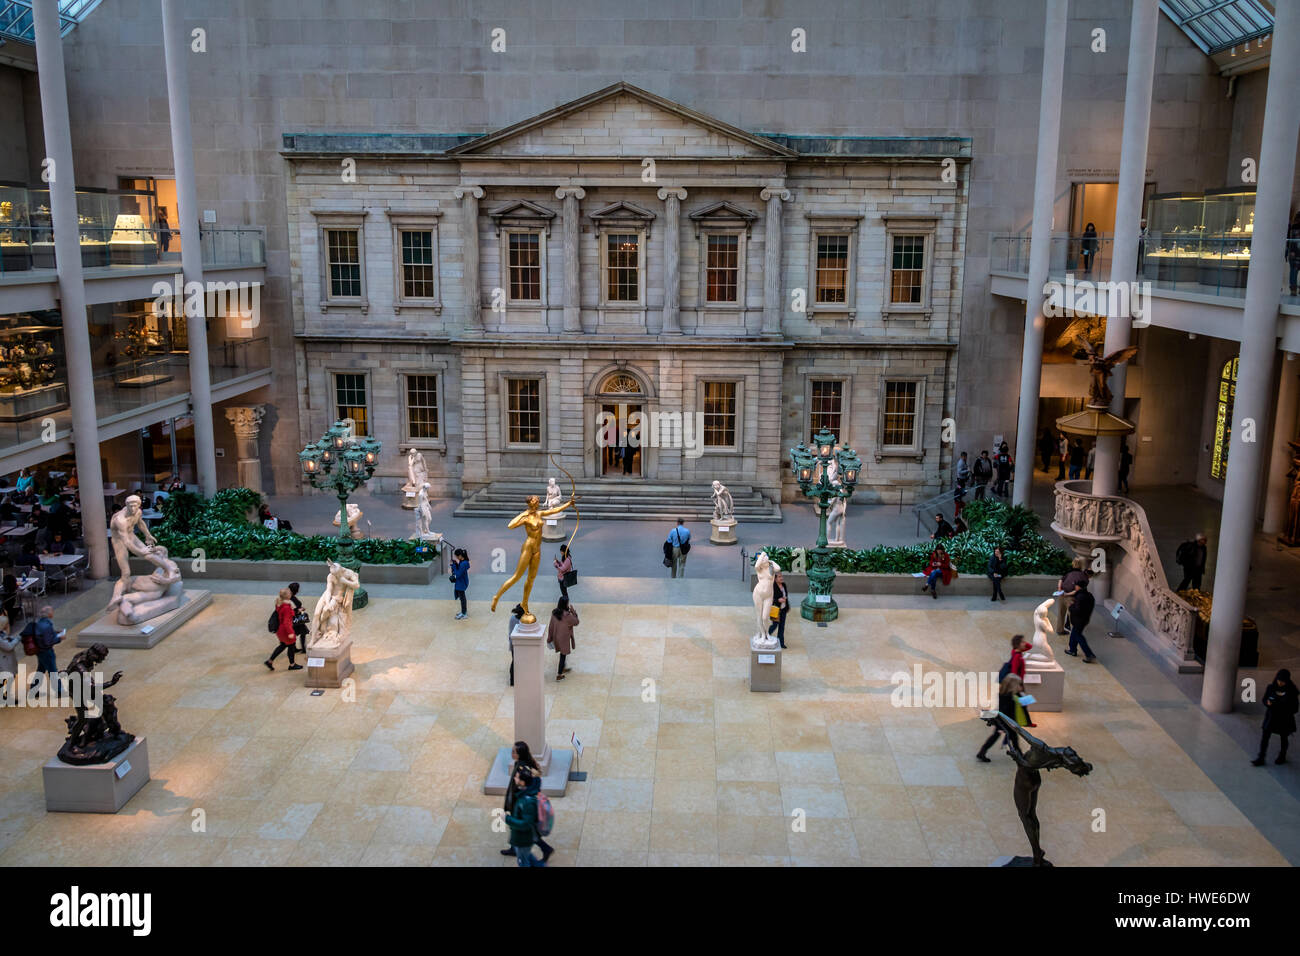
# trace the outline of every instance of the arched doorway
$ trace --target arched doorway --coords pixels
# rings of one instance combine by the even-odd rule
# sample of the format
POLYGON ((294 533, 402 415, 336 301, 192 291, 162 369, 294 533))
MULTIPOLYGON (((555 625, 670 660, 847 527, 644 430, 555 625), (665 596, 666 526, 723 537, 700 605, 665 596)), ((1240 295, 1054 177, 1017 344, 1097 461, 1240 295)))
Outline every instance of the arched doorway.
POLYGON ((598 475, 609 478, 640 477, 644 475, 644 450, 641 446, 642 420, 647 396, 639 379, 626 370, 618 370, 606 375, 598 387, 597 394, 601 415, 597 452, 598 475))

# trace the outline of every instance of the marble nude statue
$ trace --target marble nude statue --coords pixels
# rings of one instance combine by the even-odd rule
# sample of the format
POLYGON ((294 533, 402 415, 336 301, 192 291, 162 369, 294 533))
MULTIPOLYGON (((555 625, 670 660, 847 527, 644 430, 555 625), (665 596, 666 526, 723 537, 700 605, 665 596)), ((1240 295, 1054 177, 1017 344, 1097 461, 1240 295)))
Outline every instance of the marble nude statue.
MULTIPOLYGON (((359 526, 360 520, 363 516, 360 506, 354 503, 347 503, 347 521, 350 536, 354 539, 358 539, 362 537, 362 533, 359 526)), ((342 512, 336 512, 333 522, 334 527, 339 527, 341 522, 342 516, 342 512)))
POLYGON ((847 499, 843 497, 836 497, 829 505, 827 517, 827 528, 828 544, 832 546, 843 546, 845 542, 845 522, 847 506, 847 499))
POLYGON ((329 562, 325 591, 314 608, 311 632, 307 645, 309 650, 341 647, 349 639, 355 590, 360 586, 359 573, 334 562, 329 562))
POLYGON ((779 565, 771 560, 765 552, 760 552, 756 558, 754 566, 756 581, 752 596, 757 622, 757 631, 751 639, 751 646, 756 649, 766 649, 778 646, 777 638, 767 633, 774 596, 774 575, 781 570, 779 565))
POLYGON ((734 504, 733 497, 727 488, 719 481, 715 480, 712 484, 712 488, 714 508, 713 520, 719 521, 734 520, 734 504))
POLYGON ((158 545, 144 521, 140 496, 129 495, 123 508, 113 515, 109 527, 111 542, 120 572, 108 607, 109 611, 117 610, 116 621, 121 626, 136 625, 177 608, 184 602, 184 590, 178 565, 168 557, 167 548, 158 545), (131 576, 129 560, 132 555, 150 562, 156 568, 150 575, 131 576))
POLYGON ((427 467, 422 453, 413 446, 408 449, 407 462, 407 468, 408 482, 412 490, 416 490, 427 481, 428 476, 427 467))
POLYGON ((1054 628, 1050 619, 1050 612, 1057 600, 1055 596, 1051 596, 1037 606, 1033 614, 1034 626, 1034 632, 1031 649, 1025 654, 1025 661, 1030 662, 1039 662, 1049 664, 1056 664, 1056 659, 1047 637, 1054 632, 1054 628))
POLYGON ((563 495, 555 477, 551 476, 548 480, 543 506, 544 509, 549 510, 559 507, 563 499, 563 495))
POLYGON ((431 529, 432 513, 428 495, 430 485, 426 482, 419 486, 415 511, 416 523, 416 532, 414 537, 418 539, 430 538, 435 536, 431 529))

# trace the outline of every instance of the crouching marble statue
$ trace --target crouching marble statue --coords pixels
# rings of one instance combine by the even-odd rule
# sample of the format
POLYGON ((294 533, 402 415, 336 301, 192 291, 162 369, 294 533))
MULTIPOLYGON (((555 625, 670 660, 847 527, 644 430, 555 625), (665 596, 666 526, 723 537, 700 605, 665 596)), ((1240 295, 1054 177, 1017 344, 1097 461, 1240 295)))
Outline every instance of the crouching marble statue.
POLYGON ((713 515, 710 522, 711 526, 710 543, 725 545, 738 543, 735 533, 736 520, 734 512, 734 500, 732 495, 722 482, 716 480, 712 481, 713 515))
POLYGON ((122 626, 136 625, 178 608, 184 603, 185 595, 178 565, 168 556, 166 548, 159 546, 144 521, 140 496, 132 495, 126 499, 123 509, 114 514, 110 522, 110 536, 120 573, 108 608, 110 612, 116 609, 116 622, 122 626), (152 574, 131 576, 129 560, 133 554, 156 566, 152 574), (136 534, 137 528, 144 539, 136 534))
POLYGON ((309 654, 319 649, 336 648, 345 644, 350 637, 354 594, 360 583, 358 573, 335 562, 328 562, 329 571, 325 590, 314 609, 311 634, 307 643, 309 654))

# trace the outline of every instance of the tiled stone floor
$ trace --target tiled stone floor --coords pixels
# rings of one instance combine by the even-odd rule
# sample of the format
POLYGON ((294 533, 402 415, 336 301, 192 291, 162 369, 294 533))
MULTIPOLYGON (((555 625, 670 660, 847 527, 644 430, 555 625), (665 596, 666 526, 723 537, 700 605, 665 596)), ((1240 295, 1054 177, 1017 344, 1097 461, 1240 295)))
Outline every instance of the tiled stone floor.
MULTIPOLYGON (((1012 630, 1024 630, 1027 604, 972 611, 941 603, 915 609, 842 609, 841 621, 824 630, 790 619, 782 694, 752 694, 748 689, 747 607, 583 604, 572 673, 561 684, 548 677, 549 737, 557 747, 578 732, 589 777, 556 802, 555 865, 717 864, 986 865, 998 856, 1027 852, 1011 797, 1013 765, 1004 755, 985 765, 972 756, 988 730, 971 708, 894 708, 889 675, 919 662, 927 670, 997 669, 1012 630)), ((447 601, 382 598, 355 616, 356 702, 333 690, 311 698, 299 672, 267 672, 261 663, 275 639, 264 631, 267 599, 218 593, 212 607, 152 651, 112 651, 106 668, 126 672, 116 692, 126 729, 149 737, 153 781, 117 816, 44 813, 40 767, 62 740, 64 711, 11 708, 0 713, 0 865, 188 865, 293 864, 514 865, 498 853, 506 838, 491 827, 500 799, 480 793, 492 756, 513 736, 504 617, 473 601, 469 620, 453 622, 447 601)), ((1038 734, 1051 744, 1072 744, 1096 769, 1083 780, 1062 771, 1045 774, 1039 809, 1047 857, 1064 865, 1281 865, 1286 861, 1105 669, 1067 658, 1067 713, 1038 715, 1038 734), (1092 831, 1097 809, 1105 811, 1105 832, 1092 831)))

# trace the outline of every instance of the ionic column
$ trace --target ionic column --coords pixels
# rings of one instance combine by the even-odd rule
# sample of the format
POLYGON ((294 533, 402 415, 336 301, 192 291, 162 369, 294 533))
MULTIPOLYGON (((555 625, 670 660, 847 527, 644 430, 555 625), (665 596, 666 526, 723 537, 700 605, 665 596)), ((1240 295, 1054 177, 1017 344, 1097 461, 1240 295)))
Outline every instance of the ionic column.
POLYGON ((1288 516, 1290 492, 1292 483, 1288 476, 1294 458, 1288 443, 1296 437, 1297 415, 1297 402, 1300 398, 1300 361, 1296 361, 1294 353, 1284 353, 1281 363, 1277 399, 1274 414, 1273 437, 1262 531, 1267 534, 1276 534, 1281 531, 1288 516))
POLYGON ((1015 456, 1016 467, 1013 488, 1013 503, 1028 506, 1032 484, 1044 336, 1046 320, 1043 314, 1044 287, 1049 273, 1052 216, 1057 173, 1068 1, 1064 0, 1046 0, 1043 62, 1029 264, 1015 456))
MULTIPOLYGON (((190 41, 177 0, 162 0, 162 19, 169 111, 181 245, 182 270, 187 288, 193 283, 205 289, 203 272, 189 99, 188 64, 190 41)), ((207 333, 206 297, 197 297, 197 309, 192 310, 187 296, 185 312, 188 334, 190 389, 193 412, 197 479, 205 496, 210 497, 217 491, 215 448, 207 333)))
MULTIPOLYGON (((1136 266, 1149 135, 1153 78, 1159 17, 1159 0, 1134 0, 1132 14, 1115 224, 1110 275, 1111 282, 1127 284, 1137 279, 1136 266)), ((1119 436, 1100 436, 1097 444, 1092 492, 1098 495, 1113 495, 1117 491, 1120 444, 1119 436)), ((1107 355, 1130 345, 1132 322, 1131 313, 1117 314, 1115 308, 1117 296, 1109 297, 1103 353, 1107 355)), ((1113 395, 1110 412, 1120 418, 1124 416, 1127 362, 1113 368, 1108 383, 1113 395)))
POLYGON ((1229 458, 1222 508, 1201 704, 1210 713, 1229 713, 1238 697, 1237 668, 1255 528, 1264 450, 1262 440, 1269 418, 1280 289, 1284 278, 1284 258, 1272 251, 1284 249, 1300 128, 1300 100, 1294 94, 1300 83, 1300 3, 1277 4, 1258 168, 1256 215, 1252 243, 1262 254, 1252 257, 1241 324, 1242 336, 1229 458))
POLYGON ((462 237, 464 280, 463 287, 467 305, 466 330, 482 330, 480 275, 480 257, 478 227, 478 202, 485 194, 481 186, 463 186, 453 189, 454 196, 462 201, 462 237))
POLYGON ((680 205, 687 195, 686 189, 681 187, 667 187, 658 190, 657 197, 665 202, 665 250, 664 255, 665 277, 662 333, 680 334, 680 205))
POLYGON ((558 187, 555 192, 556 198, 563 201, 562 227, 563 231, 564 285, 563 330, 567 333, 582 333, 581 319, 579 242, 580 235, 579 202, 586 194, 582 187, 558 187))
POLYGON ((79 482, 82 522, 91 578, 106 578, 109 574, 108 540, 100 529, 107 527, 97 425, 97 411, 83 279, 79 228, 64 65, 56 0, 35 0, 33 12, 41 105, 46 153, 51 162, 50 197, 72 423, 72 439, 79 482))
POLYGON ((237 443, 237 472, 239 485, 258 492, 262 492, 262 486, 258 440, 260 433, 260 426, 267 407, 263 404, 228 407, 224 409, 226 417, 234 429, 237 443))
POLYGON ((787 189, 776 187, 766 187, 760 193, 760 199, 766 203, 764 294, 763 335, 779 335, 781 331, 781 320, 783 309, 781 278, 782 246, 782 203, 790 201, 792 195, 787 189))

